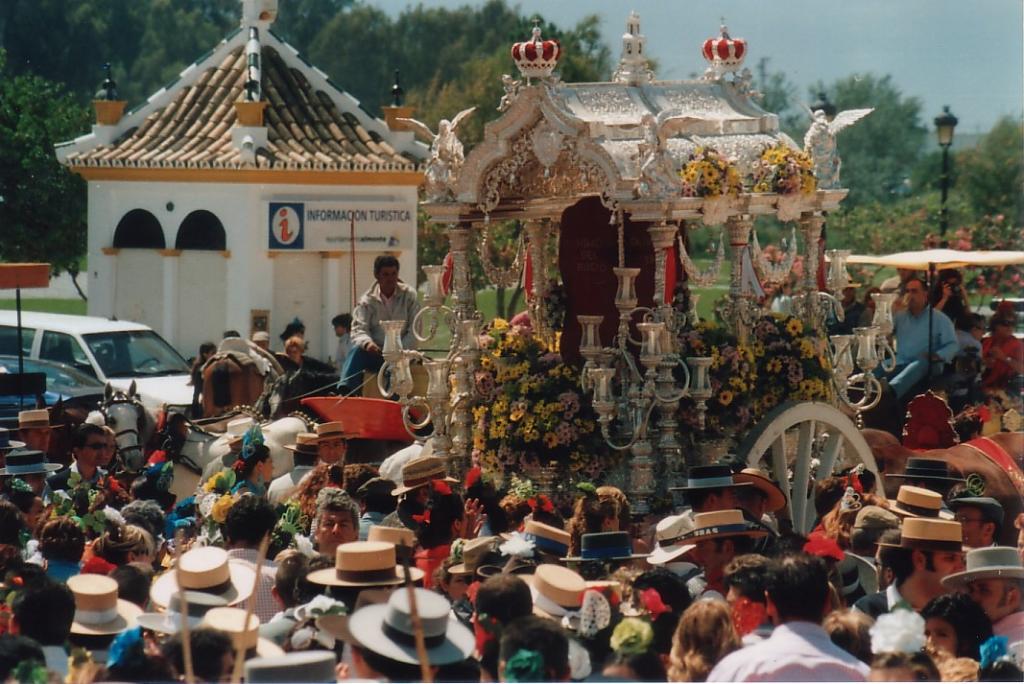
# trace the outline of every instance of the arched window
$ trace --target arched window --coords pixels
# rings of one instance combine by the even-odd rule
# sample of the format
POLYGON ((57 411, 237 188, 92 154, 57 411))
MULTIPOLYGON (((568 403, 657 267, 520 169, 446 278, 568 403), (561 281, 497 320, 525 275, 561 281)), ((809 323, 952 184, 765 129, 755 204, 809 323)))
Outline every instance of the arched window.
POLYGON ((114 248, 149 248, 162 249, 166 247, 162 228, 156 217, 148 211, 141 209, 133 209, 123 216, 116 227, 113 244, 114 248))
POLYGON ((188 214, 180 225, 176 238, 175 248, 183 250, 209 250, 222 251, 226 249, 226 237, 224 227, 218 218, 211 212, 204 210, 197 210, 188 214))

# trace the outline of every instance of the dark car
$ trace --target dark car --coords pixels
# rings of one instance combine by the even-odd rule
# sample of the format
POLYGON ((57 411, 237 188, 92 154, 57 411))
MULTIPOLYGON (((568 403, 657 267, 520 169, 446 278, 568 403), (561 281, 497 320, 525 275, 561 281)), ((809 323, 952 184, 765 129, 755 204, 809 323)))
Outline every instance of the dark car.
MULTIPOLYGON (((42 373, 45 377, 45 390, 41 395, 46 406, 53 406, 58 400, 62 400, 66 406, 78 406, 90 409, 99 407, 104 395, 104 384, 93 378, 70 366, 61 363, 31 359, 24 359, 24 373, 42 373)), ((34 408, 37 403, 38 395, 26 393, 19 402, 19 394, 3 393, 0 397, 0 428, 17 429, 17 417, 20 410, 34 408)), ((13 356, 0 355, 0 373, 18 374, 18 358, 13 356)))

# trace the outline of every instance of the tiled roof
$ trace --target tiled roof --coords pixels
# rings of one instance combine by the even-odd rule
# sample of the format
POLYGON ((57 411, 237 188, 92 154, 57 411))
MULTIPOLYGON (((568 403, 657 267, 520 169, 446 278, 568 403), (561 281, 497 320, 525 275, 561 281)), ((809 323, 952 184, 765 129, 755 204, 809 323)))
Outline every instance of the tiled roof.
POLYGON ((368 130, 354 112, 341 109, 330 94, 313 86, 301 69, 290 67, 274 47, 262 45, 262 90, 268 104, 263 115, 268 141, 257 149, 255 164, 245 164, 231 136, 236 117, 234 102, 243 99, 246 59, 243 45, 239 44, 216 66, 210 66, 181 88, 165 106, 153 110, 140 122, 106 145, 80 147, 66 156, 64 162, 72 166, 158 168, 244 168, 338 170, 414 170, 418 162, 411 156, 397 152, 376 130, 368 130))

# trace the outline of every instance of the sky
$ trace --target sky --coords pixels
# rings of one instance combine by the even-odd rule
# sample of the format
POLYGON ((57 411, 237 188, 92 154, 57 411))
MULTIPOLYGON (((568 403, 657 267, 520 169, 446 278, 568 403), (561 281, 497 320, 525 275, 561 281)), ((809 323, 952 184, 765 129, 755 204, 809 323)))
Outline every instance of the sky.
MULTIPOLYGON (((768 71, 783 71, 804 96, 809 86, 820 80, 827 84, 854 73, 890 74, 896 86, 907 96, 917 96, 922 102, 922 117, 929 126, 946 104, 959 119, 958 133, 985 133, 1004 114, 1020 119, 1024 110, 1024 2, 1018 0, 521 0, 507 0, 527 14, 538 13, 559 26, 570 27, 587 14, 597 14, 602 20, 602 32, 617 60, 626 18, 632 8, 639 13, 649 52, 659 62, 658 78, 683 79, 706 68, 699 49, 704 39, 717 35, 721 17, 725 17, 731 36, 747 39, 749 54, 745 65, 757 74, 757 61, 766 56, 768 71)), ((452 7, 479 3, 455 0, 365 0, 395 16, 412 3, 432 7, 452 7)))

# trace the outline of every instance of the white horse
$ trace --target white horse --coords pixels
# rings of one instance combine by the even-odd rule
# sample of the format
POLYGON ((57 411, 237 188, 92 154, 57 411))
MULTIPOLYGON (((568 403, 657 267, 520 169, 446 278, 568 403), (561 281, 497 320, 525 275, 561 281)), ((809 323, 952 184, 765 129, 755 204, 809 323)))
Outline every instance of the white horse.
POLYGON ((103 403, 100 408, 105 424, 114 431, 119 455, 125 469, 132 472, 137 472, 144 466, 146 457, 145 446, 152 436, 155 428, 154 418, 142 404, 136 390, 136 385, 133 380, 126 392, 114 389, 109 383, 105 386, 103 403))
MULTIPOLYGON (((222 469, 231 465, 223 461, 230 451, 228 444, 230 435, 208 431, 190 422, 190 431, 181 450, 181 456, 175 464, 171 491, 179 501, 196 493, 199 486, 222 469)), ((287 416, 274 421, 262 423, 261 428, 274 465, 274 478, 291 471, 293 464, 292 452, 284 447, 295 443, 296 434, 310 430, 309 424, 300 417, 287 416)))

